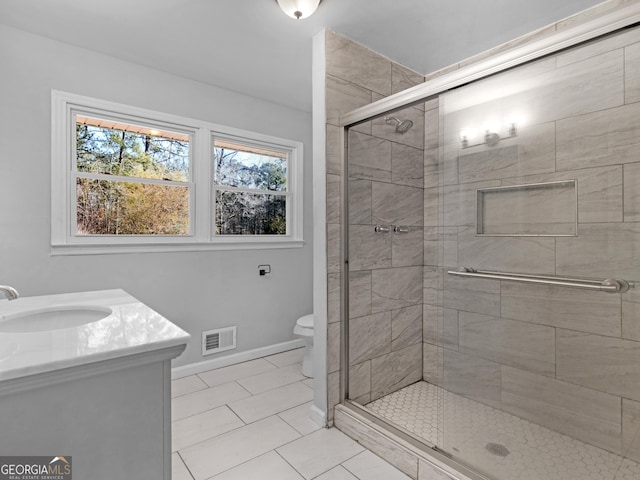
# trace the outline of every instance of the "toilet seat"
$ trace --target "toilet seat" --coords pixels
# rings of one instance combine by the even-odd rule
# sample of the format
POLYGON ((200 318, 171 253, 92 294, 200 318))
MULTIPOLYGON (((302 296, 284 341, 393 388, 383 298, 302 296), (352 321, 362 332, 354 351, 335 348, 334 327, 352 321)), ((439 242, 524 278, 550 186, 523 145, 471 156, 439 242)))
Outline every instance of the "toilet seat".
POLYGON ((313 314, 308 314, 301 317, 297 320, 296 325, 300 326, 304 328, 313 328, 313 314))
POLYGON ((313 315, 305 315, 297 320, 296 324, 294 328, 294 334, 305 337, 313 337, 313 315))

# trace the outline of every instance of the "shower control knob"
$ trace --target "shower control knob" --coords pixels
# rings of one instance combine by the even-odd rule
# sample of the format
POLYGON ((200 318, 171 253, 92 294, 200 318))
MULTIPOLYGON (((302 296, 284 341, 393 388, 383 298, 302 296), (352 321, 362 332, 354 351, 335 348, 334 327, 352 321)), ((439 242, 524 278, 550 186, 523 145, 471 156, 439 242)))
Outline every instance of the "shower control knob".
POLYGON ((399 234, 404 234, 409 233, 409 228, 407 227, 399 226, 395 226, 393 229, 394 233, 399 234))
POLYGON ((389 233, 391 230, 392 229, 388 226, 380 225, 376 225, 374 229, 375 233, 379 233, 377 234, 384 233, 389 233))

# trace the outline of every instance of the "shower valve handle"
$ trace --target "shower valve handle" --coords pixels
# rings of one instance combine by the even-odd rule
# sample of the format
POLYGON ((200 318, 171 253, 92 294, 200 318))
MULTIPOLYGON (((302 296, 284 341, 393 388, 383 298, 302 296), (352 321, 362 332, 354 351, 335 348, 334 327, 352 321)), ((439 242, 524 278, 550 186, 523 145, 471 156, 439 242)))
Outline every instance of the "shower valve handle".
POLYGON ((383 225, 376 225, 374 229, 375 233, 379 233, 377 234, 384 233, 390 233, 391 229, 391 227, 383 225))

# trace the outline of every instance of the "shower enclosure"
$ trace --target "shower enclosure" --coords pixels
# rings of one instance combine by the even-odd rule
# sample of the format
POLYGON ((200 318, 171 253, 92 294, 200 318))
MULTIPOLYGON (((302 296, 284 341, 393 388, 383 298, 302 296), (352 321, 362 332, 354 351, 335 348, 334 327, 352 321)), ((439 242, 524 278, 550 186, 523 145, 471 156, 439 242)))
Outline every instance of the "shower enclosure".
POLYGON ((389 103, 388 110, 347 125, 344 170, 344 216, 343 387, 346 404, 361 409, 426 449, 434 449, 480 478, 500 480, 591 480, 640 478, 640 27, 623 29, 441 92, 408 105, 389 103))

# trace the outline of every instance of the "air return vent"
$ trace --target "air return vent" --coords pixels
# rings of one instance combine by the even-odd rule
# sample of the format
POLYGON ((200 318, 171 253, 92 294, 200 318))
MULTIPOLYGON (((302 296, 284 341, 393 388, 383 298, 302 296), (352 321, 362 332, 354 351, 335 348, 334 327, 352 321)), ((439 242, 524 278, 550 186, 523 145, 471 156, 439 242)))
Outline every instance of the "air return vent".
POLYGON ((207 355, 237 348, 236 347, 236 333, 237 327, 235 326, 202 332, 202 355, 207 355))

